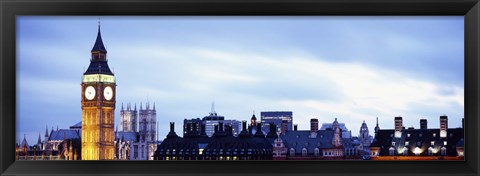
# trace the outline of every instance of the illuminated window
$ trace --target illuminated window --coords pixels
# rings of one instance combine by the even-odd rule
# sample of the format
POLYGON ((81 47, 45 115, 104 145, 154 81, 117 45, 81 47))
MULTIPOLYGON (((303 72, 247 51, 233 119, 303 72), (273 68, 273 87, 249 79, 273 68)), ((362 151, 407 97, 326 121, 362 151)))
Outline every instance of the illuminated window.
POLYGON ((405 146, 408 146, 409 145, 409 141, 406 141, 405 144, 405 146))
POLYGON ((436 137, 436 133, 431 134, 434 136, 432 137, 436 137))
POLYGON ((444 145, 447 145, 447 141, 444 141, 444 145))
POLYGON ((446 155, 446 149, 447 148, 443 147, 441 149, 441 155, 444 156, 446 155))
POLYGON ((389 150, 389 153, 392 157, 394 155, 395 151, 395 150, 392 146, 389 150))
POLYGON ((290 156, 295 156, 295 149, 291 148, 290 151, 290 156))
POLYGON ((433 151, 433 149, 434 148, 430 147, 428 149, 428 155, 432 155, 433 151))
POLYGON ((395 142, 392 142, 392 146, 395 146, 395 142))
POLYGON ((431 146, 434 146, 435 141, 431 141, 431 146))
POLYGON ((410 137, 410 133, 409 134, 408 132, 407 137, 410 137))

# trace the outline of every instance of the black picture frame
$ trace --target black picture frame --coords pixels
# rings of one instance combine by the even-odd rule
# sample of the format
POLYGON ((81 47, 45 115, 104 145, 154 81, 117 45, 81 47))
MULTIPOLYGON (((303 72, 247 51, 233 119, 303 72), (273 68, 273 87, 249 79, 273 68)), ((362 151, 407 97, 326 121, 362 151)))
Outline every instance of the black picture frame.
POLYGON ((449 175, 461 175, 468 176, 479 175, 480 157, 479 126, 479 85, 480 51, 480 5, 478 0, 109 0, 105 1, 85 0, 0 0, 1 52, 0 66, 1 70, 0 113, 0 175, 265 175, 374 175, 434 175, 438 176, 449 175), (466 152, 465 161, 245 161, 241 162, 233 161, 67 161, 15 161, 15 145, 16 63, 15 57, 16 53, 15 20, 17 15, 93 15, 97 16, 144 15, 230 15, 237 16, 244 15, 251 16, 278 15, 282 16, 313 15, 457 15, 465 17, 465 148, 466 152))

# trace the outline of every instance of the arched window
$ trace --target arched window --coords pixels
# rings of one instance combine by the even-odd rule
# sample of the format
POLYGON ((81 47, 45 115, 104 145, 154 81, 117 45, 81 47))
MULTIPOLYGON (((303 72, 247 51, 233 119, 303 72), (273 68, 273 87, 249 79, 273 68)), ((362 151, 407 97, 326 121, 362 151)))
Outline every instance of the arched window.
POLYGON ((447 151, 446 152, 446 147, 442 147, 441 150, 441 155, 444 156, 446 155, 447 151))
POLYGON ((395 149, 392 147, 390 147, 389 149, 389 153, 392 157, 395 153, 395 149))
POLYGON ((290 156, 295 156, 295 150, 296 149, 292 148, 290 150, 290 156))
POLYGON ((428 149, 428 155, 432 155, 433 151, 433 149, 434 148, 430 147, 428 149))
POLYGON ((302 150, 302 156, 307 156, 307 150, 308 149, 304 148, 302 150))
POLYGON ((403 155, 406 156, 408 155, 408 148, 405 148, 403 152, 403 155))
POLYGON ((314 154, 315 156, 319 156, 320 154, 320 152, 318 148, 315 148, 314 150, 314 154))

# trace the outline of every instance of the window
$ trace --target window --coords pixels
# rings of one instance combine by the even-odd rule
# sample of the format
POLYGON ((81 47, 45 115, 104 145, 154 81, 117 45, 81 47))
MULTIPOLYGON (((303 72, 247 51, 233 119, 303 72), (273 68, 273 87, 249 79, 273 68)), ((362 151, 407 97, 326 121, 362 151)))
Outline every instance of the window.
POLYGON ((408 148, 405 148, 403 152, 403 155, 407 156, 408 154, 408 148))
POLYGON ((434 136, 432 137, 436 137, 436 133, 431 134, 434 136))
POLYGON ((392 142, 392 146, 395 146, 395 142, 392 142))
POLYGON ((422 133, 421 134, 420 132, 419 137, 422 137, 422 133))
POLYGON ((314 154, 315 156, 319 156, 320 152, 319 154, 319 149, 317 148, 314 149, 314 154))
POLYGON ((433 151, 433 149, 434 148, 430 147, 428 149, 428 155, 432 155, 433 151))
POLYGON ((390 148, 389 149, 389 153, 392 157, 394 155, 395 151, 396 150, 392 147, 390 148))
POLYGON ((406 141, 405 144, 405 146, 408 146, 409 145, 409 141, 406 141))
POLYGON ((443 147, 441 149, 441 155, 444 156, 446 155, 446 149, 447 148, 443 147))
POLYGON ((304 148, 302 150, 302 156, 305 156, 303 157, 307 156, 307 150, 308 149, 304 148))
POLYGON ((431 141, 431 146, 434 146, 435 142, 436 141, 431 141))
POLYGON ((444 141, 444 145, 447 145, 447 141, 444 141))
POLYGON ((290 151, 290 156, 295 156, 295 149, 291 148, 290 151))
POLYGON ((408 132, 407 137, 410 137, 410 133, 409 134, 408 132))

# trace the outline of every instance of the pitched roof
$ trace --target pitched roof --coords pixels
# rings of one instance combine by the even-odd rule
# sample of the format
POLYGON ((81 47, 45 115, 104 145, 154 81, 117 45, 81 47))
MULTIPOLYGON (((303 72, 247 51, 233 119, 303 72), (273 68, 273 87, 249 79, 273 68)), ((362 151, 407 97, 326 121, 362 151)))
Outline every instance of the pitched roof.
POLYGON ((122 139, 126 141, 130 141, 137 142, 138 141, 137 136, 137 132, 129 132, 117 131, 119 132, 115 132, 115 140, 116 140, 122 139))
POLYGON ((107 61, 96 61, 92 60, 89 65, 89 66, 84 74, 84 75, 93 74, 102 74, 113 75, 113 74, 109 68, 107 61))
POLYGON ((72 128, 82 128, 82 121, 79 122, 72 126, 70 126, 70 130, 72 128))
POLYGON ((61 130, 53 131, 52 131, 48 139, 49 141, 56 140, 73 139, 80 139, 80 135, 78 131, 77 130, 63 129, 59 129, 61 130))
POLYGON ((455 128, 453 129, 447 129, 447 136, 444 138, 440 137, 440 129, 407 129, 403 130, 400 138, 396 138, 394 134, 396 130, 379 130, 376 135, 372 144, 371 143, 371 147, 379 147, 380 151, 379 156, 385 156, 389 155, 389 148, 393 146, 396 149, 401 149, 405 147, 409 150, 409 155, 415 155, 412 153, 417 146, 423 152, 419 155, 426 155, 429 147, 438 151, 445 146, 447 150, 447 156, 456 156, 456 147, 460 140, 464 137, 464 133, 463 128, 455 128), (445 141, 447 145, 443 145, 445 141))

